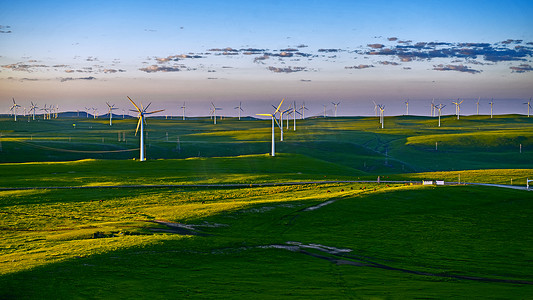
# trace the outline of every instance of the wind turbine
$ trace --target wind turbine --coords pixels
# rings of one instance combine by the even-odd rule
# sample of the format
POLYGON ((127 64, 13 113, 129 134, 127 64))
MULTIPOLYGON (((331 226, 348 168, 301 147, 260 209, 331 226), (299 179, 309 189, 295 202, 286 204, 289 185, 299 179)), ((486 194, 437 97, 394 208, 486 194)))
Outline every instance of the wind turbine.
POLYGON ((185 120, 185 111, 186 105, 185 107, 185 102, 184 102, 182 107, 180 107, 182 110, 182 120, 185 120))
POLYGON ((57 104, 56 105, 54 118, 58 118, 58 114, 59 108, 57 104))
POLYGON ((434 103, 434 99, 433 97, 431 104, 431 116, 432 118, 435 114, 435 111, 436 107, 434 103))
POLYGON ((408 111, 409 104, 409 100, 408 100, 405 102, 406 106, 406 114, 408 117, 409 113, 409 109, 408 111))
POLYGON ((305 102, 303 102, 301 107, 300 110, 302 111, 301 114, 301 119, 305 119, 305 110, 309 110, 305 107, 305 102))
POLYGON ((22 106, 19 105, 17 104, 16 103, 13 97, 13 105, 10 110, 12 110, 14 113, 14 121, 17 121, 17 108, 22 106))
POLYGON ((151 114, 159 112, 164 111, 164 109, 150 112, 146 112, 151 103, 150 103, 145 107, 143 107, 142 102, 140 108, 133 101, 128 95, 127 97, 134 106, 135 106, 136 110, 132 110, 130 111, 138 112, 138 116, 139 120, 137 126, 135 134, 136 135, 140 126, 140 161, 145 161, 144 148, 144 131, 145 115, 151 114))
POLYGON ((283 98, 282 100, 278 106, 273 114, 255 114, 258 115, 263 116, 267 116, 271 117, 272 121, 272 133, 271 152, 271 156, 275 156, 275 123, 278 123, 278 127, 279 125, 279 124, 277 121, 275 116, 276 114, 279 110, 284 100, 283 98))
POLYGON ((438 104, 440 105, 436 105, 435 107, 438 111, 438 127, 442 126, 441 125, 441 110, 446 106, 442 104, 438 104))
POLYGON ((478 101, 476 103, 476 110, 478 116, 479 114, 479 105, 480 97, 478 97, 478 101))
POLYGON ((216 112, 217 110, 221 110, 223 108, 219 108, 215 107, 215 106, 212 101, 211 103, 213 107, 213 109, 211 111, 212 115, 213 113, 214 119, 214 123, 216 126, 216 112))
POLYGON ((38 108, 32 101, 31 103, 30 110, 30 114, 33 110, 33 120, 35 120, 35 109, 38 108))
MULTIPOLYGON (((378 104, 373 100, 372 102, 374 103, 374 108, 376 118, 378 115, 378 104)), ((380 121, 381 123, 381 120, 380 121)))
POLYGON ((489 104, 490 104, 491 110, 490 109, 491 113, 491 120, 493 117, 493 103, 494 105, 493 100, 492 98, 491 101, 489 104))
POLYGON ((96 119, 97 117, 97 108, 91 108, 93 111, 93 118, 96 119))
POLYGON ((84 106, 86 113, 86 118, 88 118, 89 112, 88 114, 89 108, 85 107, 84 106))
MULTIPOLYGON (((460 104, 463 103, 464 100, 460 102, 453 102, 452 100, 452 103, 456 105, 456 112, 457 118, 459 121, 460 113, 460 104)), ((459 101, 458 99, 457 101, 459 101)))
POLYGON ((109 119, 110 117, 109 121, 110 126, 112 126, 112 110, 119 109, 115 107, 114 108, 115 104, 111 105, 107 102, 106 103, 108 107, 109 119))
POLYGON ((301 115, 303 114, 299 112, 298 111, 296 108, 296 104, 294 100, 293 104, 294 105, 293 112, 294 110, 293 120, 293 124, 294 126, 293 131, 296 131, 296 113, 300 114, 301 115))
POLYGON ((326 118, 327 117, 326 114, 326 105, 323 105, 324 109, 323 117, 326 118))
POLYGON ((523 104, 527 104, 527 108, 528 114, 527 112, 528 119, 530 116, 530 112, 531 104, 530 106, 531 99, 532 98, 530 98, 527 103, 523 103, 523 104))
MULTIPOLYGON (((280 141, 283 141, 283 114, 291 110, 289 109, 284 111, 280 111, 279 108, 280 107, 276 108, 276 106, 272 105, 273 108, 276 109, 276 112, 279 112, 280 116, 278 125, 280 128, 280 133, 281 131, 280 137, 280 141)), ((284 100, 283 98, 282 102, 284 100)))
POLYGON ((337 117, 337 107, 340 103, 341 102, 336 103, 332 102, 332 103, 334 106, 334 116, 337 117))
POLYGON ((241 111, 243 111, 242 106, 241 108, 242 102, 239 102, 239 106, 238 106, 233 109, 238 109, 238 119, 241 120, 241 111))
POLYGON ((380 111, 380 122, 382 126, 381 128, 383 129, 384 127, 384 112, 385 106, 383 105, 378 105, 378 107, 380 111))

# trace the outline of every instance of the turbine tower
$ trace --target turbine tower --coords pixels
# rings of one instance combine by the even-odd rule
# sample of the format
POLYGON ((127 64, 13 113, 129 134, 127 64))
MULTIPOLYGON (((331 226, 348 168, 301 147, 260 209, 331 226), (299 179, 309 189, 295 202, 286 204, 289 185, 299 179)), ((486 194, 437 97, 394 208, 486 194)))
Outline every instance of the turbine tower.
POLYGON ((134 106, 135 106, 136 110, 132 110, 130 111, 137 112, 138 112, 138 116, 139 120, 137 126, 135 134, 136 135, 140 126, 140 161, 145 161, 144 148, 144 131, 145 115, 151 114, 159 112, 164 111, 164 109, 150 112, 146 112, 151 103, 149 104, 145 107, 144 108, 141 102, 140 109, 133 101, 128 95, 127 97, 134 106))
POLYGON ((182 120, 185 120, 185 111, 186 105, 185 107, 185 102, 184 102, 182 107, 180 107, 182 110, 182 120))
MULTIPOLYGON (((464 100, 460 102, 453 102, 452 100, 452 103, 456 105, 456 112, 457 118, 459 121, 460 113, 460 104, 463 103, 464 100)), ((457 101, 459 101, 458 99, 457 101)))
MULTIPOLYGON (((378 105, 374 100, 372 101, 374 104, 374 106, 375 116, 378 117, 378 105)), ((380 121, 381 123, 381 120, 380 121)))
POLYGON ((383 130, 384 126, 384 112, 385 106, 383 105, 378 105, 378 107, 380 111, 380 119, 381 127, 383 130))
POLYGON ((478 101, 476 103, 476 110, 478 116, 479 114, 479 107, 480 97, 478 97, 478 101))
POLYGON ((293 105, 294 105, 293 112, 294 110, 293 120, 293 124, 294 126, 293 131, 296 131, 296 113, 300 114, 301 115, 303 114, 301 113, 296 109, 296 104, 294 100, 293 105))
POLYGON ((405 102, 406 106, 406 116, 410 115, 409 114, 409 108, 408 110, 409 104, 409 100, 408 100, 405 102))
POLYGON ((438 127, 442 126, 441 125, 441 110, 446 106, 442 104, 438 104, 440 105, 436 105, 435 107, 438 111, 438 127))
POLYGON ((433 97, 431 104, 431 117, 434 117, 435 115, 435 111, 436 107, 434 103, 434 99, 433 97))
POLYGON ((241 120, 241 111, 243 111, 242 106, 242 102, 239 102, 239 106, 238 106, 233 109, 238 109, 238 119, 241 120))
POLYGON ((13 97, 13 105, 10 110, 12 110, 14 114, 14 121, 17 121, 17 108, 21 107, 20 105, 16 104, 15 100, 14 99, 13 97))
POLYGON ((114 108, 115 104, 111 105, 107 102, 106 103, 108 107, 109 119, 109 125, 112 126, 112 110, 119 109, 115 107, 114 108))
POLYGON ((531 99, 531 97, 528 101, 528 102, 522 104, 527 104, 527 116, 529 119, 530 115, 530 111, 531 105, 530 106, 531 99))
POLYGON ((493 117, 493 103, 494 105, 493 100, 492 98, 490 104, 489 102, 491 109, 490 108, 491 116, 491 120, 493 117))
POLYGON ((301 107, 300 110, 302 111, 301 114, 301 119, 305 119, 305 110, 309 110, 305 107, 305 102, 303 102, 301 107))
POLYGON ((31 103, 30 110, 30 114, 33 110, 33 120, 35 120, 35 112, 36 108, 38 108, 32 101, 31 103))
POLYGON ((334 106, 334 116, 336 119, 337 115, 337 107, 340 103, 341 102, 336 103, 332 102, 332 103, 334 106))
POLYGON ((284 100, 283 98, 282 100, 278 106, 273 114, 255 114, 258 115, 263 116, 267 116, 271 117, 272 121, 272 130, 271 149, 271 156, 275 156, 275 123, 279 124, 277 121, 275 116, 278 112, 284 100))
POLYGON ((211 113, 214 117, 214 123, 216 126, 216 112, 217 110, 221 110, 223 108, 219 108, 215 107, 215 106, 212 101, 211 103, 213 107, 213 110, 212 108, 211 113))

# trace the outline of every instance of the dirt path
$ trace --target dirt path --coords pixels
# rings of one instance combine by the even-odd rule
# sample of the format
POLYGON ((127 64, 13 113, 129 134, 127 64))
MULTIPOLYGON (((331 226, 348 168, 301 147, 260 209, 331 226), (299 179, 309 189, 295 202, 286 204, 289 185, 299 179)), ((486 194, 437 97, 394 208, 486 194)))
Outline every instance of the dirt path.
POLYGON ((286 245, 276 245, 260 246, 260 248, 270 248, 281 249, 300 253, 317 258, 326 260, 339 265, 349 265, 361 267, 370 267, 393 271, 397 271, 416 275, 448 278, 486 282, 492 282, 518 284, 533 285, 533 281, 493 278, 474 276, 447 274, 426 272, 394 267, 382 264, 372 261, 365 257, 350 254, 351 249, 342 249, 316 244, 304 244, 297 242, 286 242, 286 245), (313 249, 323 253, 324 255, 309 251, 306 249, 313 249))

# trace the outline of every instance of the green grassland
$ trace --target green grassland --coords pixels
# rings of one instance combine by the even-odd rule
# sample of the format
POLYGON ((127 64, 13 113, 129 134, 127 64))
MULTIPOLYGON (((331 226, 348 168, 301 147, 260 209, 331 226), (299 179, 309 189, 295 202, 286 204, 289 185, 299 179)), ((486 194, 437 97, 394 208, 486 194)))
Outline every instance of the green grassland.
POLYGON ((474 182, 525 185, 525 178, 533 178, 533 121, 523 116, 511 115, 492 118, 486 116, 444 117, 440 129, 434 117, 385 117, 385 129, 380 129, 377 118, 336 118, 297 120, 297 131, 286 130, 283 142, 276 142, 277 156, 265 154, 270 150, 270 121, 225 119, 214 124, 208 119, 185 120, 150 118, 147 122, 147 162, 133 161, 139 154, 134 119, 115 120, 112 127, 106 119, 64 118, 17 123, 0 117, 0 188, 39 187, 44 189, 0 190, 0 299, 51 298, 116 298, 326 298, 330 299, 371 298, 533 298, 533 198, 528 191, 464 185, 438 187, 393 183, 323 183, 260 187, 260 183, 348 180, 420 180, 425 179, 474 182), (181 185, 156 188, 118 187, 122 185, 181 185), (246 186, 187 186, 198 184, 237 184, 246 186), (49 189, 45 187, 96 187, 88 189, 49 189))

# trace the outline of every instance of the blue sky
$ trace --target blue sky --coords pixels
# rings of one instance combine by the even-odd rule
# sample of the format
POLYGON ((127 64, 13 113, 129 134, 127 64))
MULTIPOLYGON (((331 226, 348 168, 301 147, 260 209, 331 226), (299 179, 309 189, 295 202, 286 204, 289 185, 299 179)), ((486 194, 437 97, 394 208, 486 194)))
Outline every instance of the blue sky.
POLYGON ((386 115, 403 113, 406 99, 418 104, 410 106, 410 113, 428 114, 431 99, 447 104, 456 98, 466 99, 464 113, 473 113, 474 102, 480 97, 485 108, 492 97, 500 105, 500 113, 523 112, 523 102, 533 95, 533 1, 523 1, 214 1, 1 1, 0 18, 0 112, 8 112, 13 96, 22 107, 32 102, 58 105, 65 110, 74 110, 87 106, 99 107, 103 112, 106 100, 129 110, 126 95, 143 102, 153 101, 153 108, 166 108, 168 114, 180 114, 178 107, 187 101, 189 114, 206 115, 210 101, 224 108, 224 114, 235 115, 234 107, 241 100, 246 114, 263 113, 282 98, 300 103, 304 101, 314 114, 322 114, 324 104, 329 104, 328 113, 333 111, 332 101, 340 102, 339 115, 373 115, 373 100, 387 105, 386 115))

